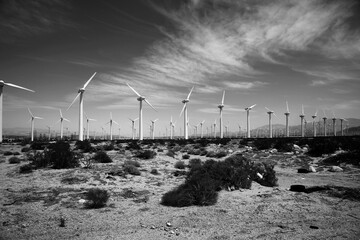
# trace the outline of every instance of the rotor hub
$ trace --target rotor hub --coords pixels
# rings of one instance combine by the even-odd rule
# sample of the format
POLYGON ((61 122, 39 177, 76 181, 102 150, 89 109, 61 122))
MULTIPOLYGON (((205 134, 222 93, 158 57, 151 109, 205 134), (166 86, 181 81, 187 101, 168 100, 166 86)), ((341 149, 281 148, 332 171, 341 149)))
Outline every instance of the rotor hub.
POLYGON ((78 91, 78 93, 82 93, 86 90, 84 88, 80 88, 78 91))
POLYGON ((184 103, 188 103, 189 101, 189 99, 185 99, 181 102, 184 103))
POLYGON ((138 101, 142 101, 145 100, 145 97, 141 96, 137 98, 138 101))

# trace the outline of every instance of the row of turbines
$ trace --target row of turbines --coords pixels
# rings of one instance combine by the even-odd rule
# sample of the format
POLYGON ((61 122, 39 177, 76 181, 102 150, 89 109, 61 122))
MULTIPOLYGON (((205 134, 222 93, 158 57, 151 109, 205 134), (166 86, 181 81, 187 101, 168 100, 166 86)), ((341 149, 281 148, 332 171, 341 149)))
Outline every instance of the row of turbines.
MULTIPOLYGON (((88 118, 84 111, 83 95, 86 88, 97 73, 95 72, 78 91, 78 93, 67 109, 68 111, 79 98, 79 113, 78 138, 81 142, 85 138, 89 139, 89 121, 97 121, 94 119, 88 118), (83 124, 84 122, 84 116, 85 114, 87 127, 86 126, 87 133, 85 137, 84 131, 85 131, 83 124)), ((126 83, 127 85, 137 97, 139 104, 139 117, 135 119, 129 119, 132 124, 132 139, 135 139, 135 121, 139 120, 138 132, 139 131, 138 139, 143 141, 143 114, 142 110, 143 106, 143 101, 151 107, 155 111, 157 111, 149 101, 142 95, 137 92, 133 87, 126 83)), ((189 121, 187 105, 190 101, 190 97, 195 87, 192 87, 186 98, 182 101, 183 107, 180 113, 180 118, 183 114, 184 119, 183 134, 184 139, 189 139, 189 121)), ((32 92, 35 92, 33 90, 0 80, 0 142, 2 142, 2 120, 3 90, 4 85, 32 92)), ((225 96, 225 91, 224 89, 221 102, 218 106, 220 112, 219 120, 220 138, 224 138, 224 127, 226 131, 228 131, 228 126, 224 126, 223 121, 223 112, 225 96)), ((257 104, 252 105, 252 106, 245 108, 247 119, 246 137, 251 138, 250 125, 250 112, 257 104)), ((289 119, 290 113, 288 104, 286 100, 285 125, 285 136, 290 137, 289 124, 289 119)), ((269 138, 273 138, 272 121, 272 117, 273 115, 279 119, 273 110, 265 107, 269 116, 269 138)), ((31 127, 31 141, 34 141, 34 120, 43 118, 36 116, 28 109, 30 115, 31 127)), ((301 137, 305 137, 304 128, 305 119, 304 108, 302 105, 302 111, 300 115, 300 127, 301 137)), ((60 123, 60 138, 63 138, 63 121, 71 122, 64 117, 60 109, 60 118, 55 124, 60 123)), ((158 119, 151 120, 150 131, 151 138, 155 139, 155 123, 158 119)), ((170 139, 174 139, 174 131, 176 123, 175 121, 174 123, 171 116, 170 125, 170 139)), ((200 125, 201 132, 200 137, 203 138, 203 127, 205 120, 197 125, 193 126, 195 135, 196 137, 198 128, 200 125)), ((107 123, 110 127, 110 140, 112 140, 112 128, 113 124, 120 125, 112 119, 112 115, 110 112, 110 121, 107 123)), ((324 123, 323 136, 327 136, 327 118, 324 111, 323 119, 324 123)), ((313 136, 316 137, 317 133, 315 123, 315 119, 317 116, 317 112, 312 116, 313 120, 313 136)), ((335 126, 336 120, 335 114, 332 119, 333 123, 333 132, 336 136, 335 126)), ((341 135, 343 135, 343 121, 348 121, 342 117, 340 120, 341 128, 341 135)), ((217 133, 216 128, 216 120, 212 126, 214 130, 213 132, 215 138, 217 133)), ((49 130, 50 132, 50 126, 48 126, 49 130)))

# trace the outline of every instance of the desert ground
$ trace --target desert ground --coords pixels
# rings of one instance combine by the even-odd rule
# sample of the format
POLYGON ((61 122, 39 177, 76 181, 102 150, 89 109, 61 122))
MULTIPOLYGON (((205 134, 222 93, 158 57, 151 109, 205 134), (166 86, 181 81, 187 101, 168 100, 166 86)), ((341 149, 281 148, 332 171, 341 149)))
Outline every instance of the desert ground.
MULTIPOLYGON (((360 189, 360 167, 343 163, 341 172, 330 172, 330 166, 322 166, 321 161, 327 156, 317 157, 310 157, 304 151, 280 152, 269 150, 260 151, 239 145, 238 140, 233 140, 224 146, 211 144, 205 147, 210 151, 222 149, 227 152, 227 156, 215 160, 220 161, 233 154, 240 153, 254 161, 271 161, 276 164, 274 168, 278 179, 278 187, 265 187, 253 181, 251 189, 229 190, 221 190, 216 204, 210 206, 171 207, 160 204, 162 195, 185 181, 185 175, 173 173, 180 170, 173 167, 179 159, 188 164, 189 159, 181 159, 186 152, 177 151, 174 157, 167 155, 166 146, 158 145, 154 151, 158 153, 154 158, 144 160, 136 158, 130 150, 125 150, 123 142, 120 150, 106 151, 114 162, 110 163, 93 163, 92 168, 79 167, 68 169, 41 168, 29 173, 19 173, 20 166, 27 164, 26 153, 21 152, 22 146, 18 144, 3 143, 0 147, 0 204, 1 210, 0 239, 151 239, 318 239, 360 239, 360 199, 352 199, 341 197, 341 187, 360 189), (95 187, 108 190, 110 197, 105 207, 94 209, 85 208, 84 202, 86 190, 95 187), (137 160, 140 164, 140 176, 131 175, 119 176, 111 173, 129 159, 137 160), (326 186, 335 186, 326 190, 305 193, 290 191, 290 185, 302 184, 307 187, 326 186), (10 164, 8 160, 11 156, 4 156, 5 151, 20 152, 18 157, 23 160, 17 164, 10 164), (298 169, 306 165, 314 166, 316 172, 298 173, 298 169), (157 169, 158 175, 151 174, 151 169, 157 169)), ((209 157, 190 154, 190 159, 198 158, 204 161, 209 157)))

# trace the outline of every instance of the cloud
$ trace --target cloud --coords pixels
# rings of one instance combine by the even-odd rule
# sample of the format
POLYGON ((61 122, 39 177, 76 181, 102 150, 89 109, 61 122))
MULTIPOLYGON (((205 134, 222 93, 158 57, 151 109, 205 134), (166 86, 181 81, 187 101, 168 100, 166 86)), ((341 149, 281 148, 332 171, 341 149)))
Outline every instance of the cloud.
POLYGON ((0 33, 2 42, 14 42, 22 40, 26 40, 28 36, 38 35, 46 33, 52 32, 59 28, 73 26, 68 19, 66 12, 71 9, 71 5, 69 1, 57 0, 36 0, 32 1, 10 0, 4 0, 1 2, 0 15, 0 33))
POLYGON ((253 88, 267 85, 269 83, 259 81, 256 81, 252 82, 224 82, 224 85, 229 88, 242 89, 248 90, 253 88))

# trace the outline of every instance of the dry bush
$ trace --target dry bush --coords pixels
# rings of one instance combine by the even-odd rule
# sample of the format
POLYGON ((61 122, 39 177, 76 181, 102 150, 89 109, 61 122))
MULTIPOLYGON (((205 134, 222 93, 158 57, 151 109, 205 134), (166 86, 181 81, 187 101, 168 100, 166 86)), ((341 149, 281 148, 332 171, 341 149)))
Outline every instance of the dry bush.
POLYGON ((174 166, 175 168, 180 169, 185 169, 185 163, 182 161, 177 161, 174 166))
POLYGON ((9 164, 19 164, 21 161, 21 159, 17 157, 12 157, 8 160, 9 162, 9 164))
POLYGON ((33 168, 31 164, 27 164, 20 166, 19 171, 19 173, 24 174, 22 173, 26 174, 24 173, 29 173, 33 171, 33 168))
POLYGON ((136 166, 132 165, 125 165, 123 166, 123 170, 126 174, 137 175, 141 175, 140 171, 139 170, 136 166))
POLYGON ((126 160, 124 163, 124 165, 132 165, 136 167, 140 167, 141 165, 138 161, 132 160, 126 160))
POLYGON ((112 161, 112 159, 108 156, 106 152, 102 151, 100 151, 96 153, 94 157, 94 159, 96 162, 103 163, 111 163, 112 161))
POLYGON ((142 150, 138 151, 135 155, 137 157, 141 159, 150 159, 154 158, 157 154, 155 151, 149 150, 142 150))
POLYGON ((88 192, 86 193, 86 197, 88 201, 86 203, 86 207, 89 208, 100 208, 106 205, 107 202, 110 196, 106 189, 105 190, 97 188, 95 188, 88 190, 88 192))
POLYGON ((181 157, 184 159, 189 159, 190 157, 190 155, 186 154, 181 157))

